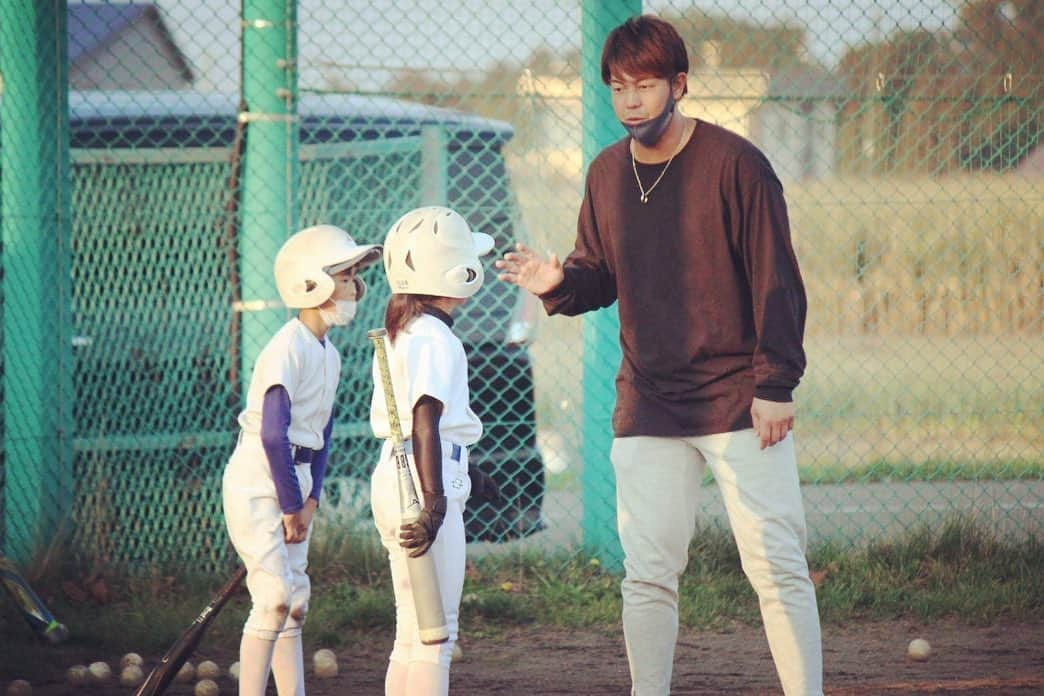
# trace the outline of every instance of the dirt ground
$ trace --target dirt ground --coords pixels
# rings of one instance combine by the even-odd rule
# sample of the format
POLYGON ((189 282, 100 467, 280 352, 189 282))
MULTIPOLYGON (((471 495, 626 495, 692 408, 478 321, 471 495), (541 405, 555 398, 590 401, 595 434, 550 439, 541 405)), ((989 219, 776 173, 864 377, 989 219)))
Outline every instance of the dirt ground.
MULTIPOLYGON (((990 627, 965 627, 953 621, 924 626, 908 622, 867 622, 847 627, 824 627, 825 693, 840 696, 871 696, 891 694, 1027 695, 1044 693, 1044 624, 1008 624, 990 627), (914 637, 929 639, 933 652, 927 661, 915 662, 905 657, 906 644, 914 637)), ((629 679, 620 631, 549 630, 530 626, 493 638, 462 638, 463 657, 452 666, 451 694, 465 696, 536 696, 628 694, 629 679)), ((781 694, 761 628, 741 626, 729 632, 683 632, 679 639, 672 693, 676 696, 727 694, 781 694)), ((339 675, 322 681, 309 674, 307 682, 309 696, 381 695, 387 645, 383 635, 372 642, 338 649, 339 675)), ((66 666, 103 658, 82 655, 69 648, 59 648, 54 657, 53 676, 34 684, 33 696, 53 696, 78 693, 87 696, 126 696, 135 690, 113 684, 72 689, 62 682, 66 666)), ((204 643, 195 660, 212 659, 225 668, 236 659, 232 651, 204 643)), ((235 683, 226 675, 219 680, 222 695, 236 694, 235 683)), ((176 696, 192 695, 192 685, 174 685, 167 693, 176 696)), ((0 680, 5 686, 15 675, 3 674, 0 680)), ((111 656, 110 664, 118 664, 119 656, 111 656)))

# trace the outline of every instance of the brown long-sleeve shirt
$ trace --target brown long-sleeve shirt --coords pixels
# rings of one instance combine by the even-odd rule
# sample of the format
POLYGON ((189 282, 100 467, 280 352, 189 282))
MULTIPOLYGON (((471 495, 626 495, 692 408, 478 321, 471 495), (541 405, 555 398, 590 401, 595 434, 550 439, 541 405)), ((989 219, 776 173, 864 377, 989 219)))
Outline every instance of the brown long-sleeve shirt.
MULTIPOLYGON (((548 314, 574 315, 618 303, 623 358, 616 382, 618 396, 612 424, 616 436, 693 436, 752 428, 750 409, 754 396, 772 401, 789 401, 806 365, 802 342, 806 308, 804 288, 792 246, 782 186, 764 155, 752 144, 728 130, 701 121, 645 204, 641 204, 626 137, 602 151, 589 167, 575 247, 564 262, 565 281, 542 297, 548 314)), ((636 164, 646 191, 660 173, 664 164, 636 164)))

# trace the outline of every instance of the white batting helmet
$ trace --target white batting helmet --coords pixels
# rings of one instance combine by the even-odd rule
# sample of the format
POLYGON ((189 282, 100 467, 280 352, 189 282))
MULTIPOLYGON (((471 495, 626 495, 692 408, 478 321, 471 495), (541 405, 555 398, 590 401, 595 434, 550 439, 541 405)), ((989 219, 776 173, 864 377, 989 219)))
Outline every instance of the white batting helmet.
POLYGON ((415 209, 405 214, 391 227, 385 240, 383 258, 385 270, 392 293, 430 295, 459 298, 471 297, 482 285, 484 274, 479 257, 491 251, 495 242, 490 235, 472 232, 468 224, 461 215, 446 207, 431 206, 415 209))
POLYGON ((316 225, 302 230, 288 238, 276 255, 274 270, 277 288, 285 306, 292 308, 310 308, 320 306, 330 298, 334 290, 334 282, 331 275, 355 265, 362 267, 374 262, 380 257, 381 245, 358 245, 345 230, 332 225, 316 225))

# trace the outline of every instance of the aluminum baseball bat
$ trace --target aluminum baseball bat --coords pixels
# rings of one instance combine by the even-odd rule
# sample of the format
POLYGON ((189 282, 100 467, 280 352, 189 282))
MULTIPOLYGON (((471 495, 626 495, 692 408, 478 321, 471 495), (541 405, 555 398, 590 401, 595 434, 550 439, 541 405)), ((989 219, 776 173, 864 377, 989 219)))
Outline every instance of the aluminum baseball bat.
MULTIPOLYGON (((392 383, 385 341, 386 329, 373 329, 366 334, 373 344, 388 413, 394 458, 396 465, 401 518, 404 525, 414 522, 421 516, 422 504, 414 483, 404 445, 404 440, 392 383)), ((416 558, 406 555, 407 567, 416 610, 420 639, 424 644, 439 644, 447 641, 449 636, 434 561, 430 552, 416 558)))

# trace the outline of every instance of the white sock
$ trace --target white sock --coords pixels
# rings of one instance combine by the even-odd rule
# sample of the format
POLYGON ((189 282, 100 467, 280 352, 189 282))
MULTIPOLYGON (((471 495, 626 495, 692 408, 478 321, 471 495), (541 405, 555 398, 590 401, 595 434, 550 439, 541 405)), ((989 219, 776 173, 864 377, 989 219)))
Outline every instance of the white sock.
POLYGON ((302 635, 298 633, 297 635, 288 637, 284 636, 279 638, 275 642, 275 648, 272 654, 272 671, 279 696, 305 696, 302 635))
POLYGON ((406 693, 410 696, 448 696, 449 686, 449 667, 434 663, 417 661, 409 664, 408 683, 406 693))
POLYGON ((266 691, 268 679, 272 664, 273 652, 276 641, 268 640, 244 633, 240 648, 240 663, 239 692, 240 696, 264 696, 266 691))
POLYGON ((396 661, 389 661, 388 667, 385 680, 385 696, 406 696, 406 686, 408 674, 408 666, 404 663, 396 661))

